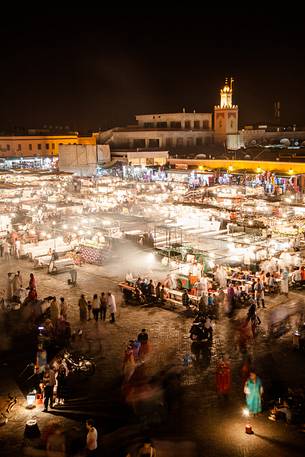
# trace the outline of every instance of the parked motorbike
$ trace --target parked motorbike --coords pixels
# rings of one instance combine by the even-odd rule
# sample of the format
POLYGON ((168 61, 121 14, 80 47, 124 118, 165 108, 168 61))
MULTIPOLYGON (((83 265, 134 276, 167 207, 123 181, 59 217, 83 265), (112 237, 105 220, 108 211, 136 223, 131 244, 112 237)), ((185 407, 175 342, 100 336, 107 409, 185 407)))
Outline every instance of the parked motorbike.
POLYGON ((80 354, 72 353, 65 351, 63 355, 63 357, 65 361, 70 372, 73 373, 85 376, 91 376, 95 373, 96 365, 95 367, 95 362, 91 359, 85 356, 80 354))

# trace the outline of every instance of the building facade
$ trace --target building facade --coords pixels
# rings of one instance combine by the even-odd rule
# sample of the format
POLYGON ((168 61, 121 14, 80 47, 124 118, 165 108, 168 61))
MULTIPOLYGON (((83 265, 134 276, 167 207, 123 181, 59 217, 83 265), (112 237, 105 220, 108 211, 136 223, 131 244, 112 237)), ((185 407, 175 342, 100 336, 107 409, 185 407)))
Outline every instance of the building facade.
POLYGON ((28 157, 58 157, 59 145, 96 144, 96 140, 95 136, 87 137, 81 137, 76 134, 72 135, 35 135, 13 136, 0 136, 0 157, 6 157, 4 158, 13 157, 19 158, 28 157))
POLYGON ((135 150, 160 149, 167 150, 173 154, 178 151, 194 151, 201 152, 204 147, 212 145, 219 145, 222 147, 229 145, 232 149, 239 147, 238 136, 238 107, 232 104, 233 90, 232 85, 233 81, 232 78, 230 86, 227 81, 220 92, 220 105, 215 106, 214 111, 214 129, 213 126, 213 113, 198 113, 195 111, 188 113, 184 110, 179 113, 175 113, 136 115, 137 124, 121 128, 116 128, 95 134, 97 138, 97 143, 106 143, 110 145, 111 151, 117 153, 121 150, 135 150))
POLYGON ((204 152, 208 158, 227 156, 227 152, 258 146, 287 145, 291 147, 305 146, 305 129, 298 129, 294 126, 285 128, 264 125, 258 126, 247 126, 239 130, 239 107, 233 103, 233 78, 229 83, 227 78, 224 85, 220 91, 220 103, 214 106, 214 113, 186 113, 184 109, 181 113, 154 114, 140 115, 135 116, 137 124, 121 128, 116 128, 103 132, 96 133, 97 143, 104 144, 109 144, 112 153, 118 154, 122 151, 156 150, 160 149, 169 151, 170 155, 195 156, 204 152))

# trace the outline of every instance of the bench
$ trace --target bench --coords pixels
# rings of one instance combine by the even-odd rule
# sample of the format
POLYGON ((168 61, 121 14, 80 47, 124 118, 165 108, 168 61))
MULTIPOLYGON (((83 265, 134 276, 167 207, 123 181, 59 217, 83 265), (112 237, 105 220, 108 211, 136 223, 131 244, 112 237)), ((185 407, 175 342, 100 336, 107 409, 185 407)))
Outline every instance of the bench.
POLYGON ((133 292, 135 292, 135 290, 136 290, 134 286, 131 286, 126 283, 119 283, 118 285, 120 288, 129 290, 133 292))
POLYGON ((181 305, 182 307, 182 302, 171 298, 165 298, 165 303, 169 303, 171 305, 171 309, 175 309, 176 305, 181 305))

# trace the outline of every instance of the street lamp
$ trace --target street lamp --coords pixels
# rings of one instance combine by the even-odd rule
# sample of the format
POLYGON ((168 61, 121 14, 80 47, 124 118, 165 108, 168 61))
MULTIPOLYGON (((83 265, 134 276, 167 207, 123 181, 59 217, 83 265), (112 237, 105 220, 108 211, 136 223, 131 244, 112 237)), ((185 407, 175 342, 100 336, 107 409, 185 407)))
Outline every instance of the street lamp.
MULTIPOLYGON (((252 425, 249 423, 248 422, 245 426, 245 433, 248 434, 252 434, 254 433, 252 429, 252 425)), ((248 408, 244 408, 243 411, 243 416, 245 417, 249 417, 250 414, 248 408)))
POLYGON ((31 409, 35 408, 36 392, 34 389, 33 391, 28 393, 26 399, 27 399, 27 403, 26 407, 27 409, 31 409))

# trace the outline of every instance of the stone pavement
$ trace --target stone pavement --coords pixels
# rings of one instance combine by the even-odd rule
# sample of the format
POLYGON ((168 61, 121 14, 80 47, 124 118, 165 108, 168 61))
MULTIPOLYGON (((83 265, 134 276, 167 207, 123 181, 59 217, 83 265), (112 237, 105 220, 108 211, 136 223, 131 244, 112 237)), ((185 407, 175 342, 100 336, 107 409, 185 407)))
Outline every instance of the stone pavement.
MULTIPOLYGON (((79 343, 79 348, 95 357, 97 368, 96 374, 91 379, 71 381, 69 398, 64 408, 55 413, 40 414, 39 409, 35 412, 40 428, 44 429, 45 421, 55 417, 66 430, 78 428, 82 431, 85 418, 91 415, 95 417, 103 434, 104 455, 121 455, 119 451, 133 439, 140 440, 146 428, 142 421, 146 413, 125 404, 121 388, 122 361, 124 349, 129 339, 135 338, 142 327, 148 330, 151 343, 150 358, 143 369, 142 378, 147 379, 147 388, 151 389, 151 378, 158 386, 171 366, 180 372, 184 355, 191 352, 189 331, 192 320, 182 311, 175 312, 155 307, 151 308, 126 306, 122 304, 117 284, 121 278, 114 276, 112 267, 110 276, 108 268, 87 265, 78 269, 78 286, 72 287, 67 284, 68 274, 49 275, 39 270, 35 271, 39 298, 50 295, 65 296, 69 304, 69 319, 75 329, 80 327, 77 302, 81 292, 91 297, 95 293, 111 290, 116 294, 119 305, 116 324, 89 321, 83 327, 84 334, 79 343)), ((266 414, 252 421, 256 435, 250 436, 244 434, 245 419, 240 415, 244 400, 240 376, 242 357, 234 343, 234 332, 231 320, 223 316, 216 324, 211 356, 193 363, 182 371, 179 393, 170 411, 158 410, 156 424, 152 425, 150 432, 154 435, 160 449, 166 449, 165 455, 193 456, 199 449, 199 455, 242 456, 281 455, 302 455, 302 447, 305 443, 304 436, 293 427, 267 421, 266 414), (215 369, 218 358, 222 352, 228 353, 231 359, 233 379, 231 396, 227 403, 220 401, 215 390, 215 369), (172 453, 168 448, 177 446, 177 440, 184 454, 172 453), (158 415, 167 419, 159 427, 158 415)), ((276 386, 292 386, 305 385, 305 366, 303 356, 292 351, 290 338, 282 338, 272 343, 267 336, 267 326, 272 309, 282 306, 293 308, 304 300, 302 294, 291 292, 288 300, 282 296, 266 299, 268 309, 259 311, 262 322, 262 329, 256 341, 252 341, 249 348, 259 375, 262 379, 268 398, 276 386)), ((2 350, 18 346, 20 353, 7 350, 6 359, 16 380, 21 367, 30 362, 31 352, 22 353, 16 341, 17 330, 1 340, 2 350)), ((9 267, 0 258, 0 288, 5 287, 7 271, 21 270, 25 281, 33 270, 30 262, 11 260, 9 267)), ((12 421, 0 431, 2 436, 12 434, 12 421)), ((17 442, 22 443, 22 431, 25 418, 21 417, 17 442)), ((241 309, 235 317, 242 318, 246 311, 241 309)))

